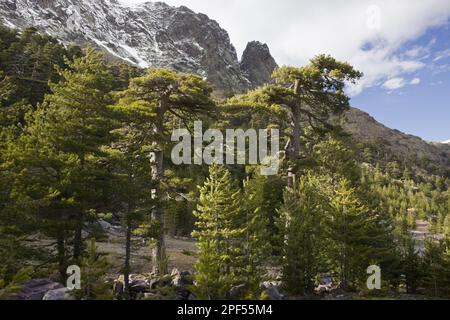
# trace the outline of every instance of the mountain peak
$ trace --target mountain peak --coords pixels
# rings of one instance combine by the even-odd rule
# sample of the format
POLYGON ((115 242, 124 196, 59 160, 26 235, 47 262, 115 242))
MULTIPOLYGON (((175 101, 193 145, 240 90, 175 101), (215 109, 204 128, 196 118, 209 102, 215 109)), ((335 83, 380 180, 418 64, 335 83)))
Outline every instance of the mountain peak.
POLYGON ((241 70, 236 51, 227 32, 215 21, 203 14, 198 14, 186 7, 173 7, 161 2, 148 2, 133 6, 122 4, 116 0, 1 0, 0 5, 0 24, 20 29, 32 27, 53 37, 66 44, 92 45, 106 52, 108 56, 145 68, 150 66, 173 69, 180 72, 195 73, 207 78, 213 85, 216 95, 222 96, 231 92, 243 92, 253 86, 241 70))
POLYGON ((273 58, 267 45, 258 41, 253 41, 248 43, 246 49, 244 50, 240 65, 242 70, 255 88, 271 81, 271 77, 273 70, 278 66, 274 58, 273 58))

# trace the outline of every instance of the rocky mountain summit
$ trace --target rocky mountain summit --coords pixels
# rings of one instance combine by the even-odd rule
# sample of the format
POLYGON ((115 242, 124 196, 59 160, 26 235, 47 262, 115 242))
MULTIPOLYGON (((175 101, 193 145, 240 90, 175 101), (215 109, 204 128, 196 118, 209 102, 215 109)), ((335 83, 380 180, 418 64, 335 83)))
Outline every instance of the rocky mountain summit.
POLYGON ((249 42, 243 54, 242 59, 240 65, 241 69, 254 87, 261 86, 271 81, 271 76, 275 68, 278 66, 274 58, 273 58, 267 45, 257 41, 249 42))
POLYGON ((244 72, 243 73, 235 48, 231 43, 228 33, 220 27, 218 23, 205 15, 196 13, 186 7, 173 7, 161 2, 149 2, 134 6, 126 6, 115 0, 2 0, 0 4, 0 25, 22 29, 28 27, 34 27, 68 44, 93 45, 108 53, 110 57, 123 60, 141 67, 155 66, 174 69, 178 71, 194 73, 204 76, 214 85, 216 94, 223 95, 233 92, 241 92, 262 83, 275 63, 265 45, 263 52, 257 50, 259 46, 249 45, 253 49, 245 54, 244 72), (256 64, 251 65, 252 54, 256 55, 256 64), (269 66, 265 66, 262 59, 268 60, 269 66), (249 70, 250 80, 246 75, 249 70), (253 78, 258 83, 251 83, 253 78))

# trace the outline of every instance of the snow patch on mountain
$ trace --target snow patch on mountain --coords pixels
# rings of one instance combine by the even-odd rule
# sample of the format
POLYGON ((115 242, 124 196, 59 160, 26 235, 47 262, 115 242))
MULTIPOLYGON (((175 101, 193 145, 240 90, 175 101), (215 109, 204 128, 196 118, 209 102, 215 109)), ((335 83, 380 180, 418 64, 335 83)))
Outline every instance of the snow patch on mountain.
POLYGON ((151 66, 169 68, 182 72, 196 73, 208 78, 218 92, 223 94, 244 91, 250 87, 248 79, 241 70, 235 48, 231 43, 228 33, 215 21, 210 19, 205 15, 196 13, 186 7, 173 7, 161 2, 149 2, 131 6, 127 6, 115 0, 0 0, 0 24, 20 28, 33 27, 54 37, 66 44, 93 45, 115 57, 144 68, 151 66))

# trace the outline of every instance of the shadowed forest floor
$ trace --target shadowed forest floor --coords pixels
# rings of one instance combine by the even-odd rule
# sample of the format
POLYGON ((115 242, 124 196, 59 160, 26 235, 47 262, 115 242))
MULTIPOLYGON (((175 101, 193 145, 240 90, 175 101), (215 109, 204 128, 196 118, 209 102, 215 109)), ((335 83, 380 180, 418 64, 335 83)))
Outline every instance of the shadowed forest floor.
MULTIPOLYGON (((195 242, 191 240, 166 237, 166 244, 169 261, 169 271, 173 268, 177 268, 180 270, 187 270, 191 271, 196 260, 195 255, 197 248, 195 242)), ((111 274, 120 274, 123 265, 125 253, 125 238, 122 233, 113 231, 114 232, 109 232, 109 241, 96 243, 100 252, 108 254, 108 259, 112 265, 111 274)), ((131 273, 140 274, 150 273, 152 269, 151 256, 151 250, 148 244, 144 243, 142 239, 136 238, 133 241, 133 249, 131 259, 131 273)))

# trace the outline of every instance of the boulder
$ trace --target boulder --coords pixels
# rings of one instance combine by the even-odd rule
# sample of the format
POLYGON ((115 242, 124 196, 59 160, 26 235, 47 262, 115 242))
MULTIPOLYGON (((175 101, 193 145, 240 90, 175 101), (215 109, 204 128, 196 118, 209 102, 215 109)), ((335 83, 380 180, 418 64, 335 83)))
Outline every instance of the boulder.
POLYGON ((26 282, 21 286, 21 290, 15 296, 17 300, 42 300, 46 293, 53 290, 64 288, 65 287, 61 284, 53 281, 52 279, 34 279, 26 282))
POLYGON ((42 300, 75 300, 75 298, 71 293, 69 289, 65 288, 61 288, 59 289, 51 290, 47 292, 44 296, 42 300))
POLYGON ((283 300, 284 297, 283 296, 276 287, 271 287, 267 289, 266 288, 266 292, 269 298, 269 300, 277 301, 278 300, 283 300))
POLYGON ((102 219, 99 219, 97 222, 100 227, 105 231, 109 231, 115 228, 108 222, 102 219))
POLYGON ((170 285, 175 289, 176 294, 180 300, 188 300, 188 298, 191 293, 188 287, 194 284, 192 274, 188 271, 183 271, 181 272, 177 269, 173 269, 171 274, 172 278, 170 285))
POLYGON ((232 300, 237 300, 242 299, 244 292, 247 287, 247 285, 245 284, 240 284, 240 285, 232 287, 229 292, 228 294, 228 298, 232 300))
POLYGON ((148 292, 150 289, 150 285, 148 281, 146 280, 134 280, 130 281, 130 290, 131 292, 140 293, 148 292))
POLYGON ((279 289, 281 285, 281 281, 266 281, 262 283, 261 283, 260 287, 266 292, 269 299, 270 300, 283 300, 284 296, 280 293, 279 289))
POLYGON ((189 271, 182 271, 184 272, 180 272, 174 275, 172 275, 173 279, 172 277, 171 285, 178 289, 185 288, 187 287, 185 286, 194 285, 192 277, 189 271))
MULTIPOLYGON (((144 274, 130 274, 129 279, 130 292, 133 296, 139 293, 144 293, 150 291, 151 283, 151 279, 149 282, 149 276, 144 274)), ((122 294, 124 291, 125 282, 124 279, 124 275, 120 275, 118 279, 114 281, 114 294, 122 294)))
POLYGON ((317 293, 323 296, 330 293, 333 287, 333 284, 331 275, 322 275, 319 280, 319 284, 316 290, 317 293))

